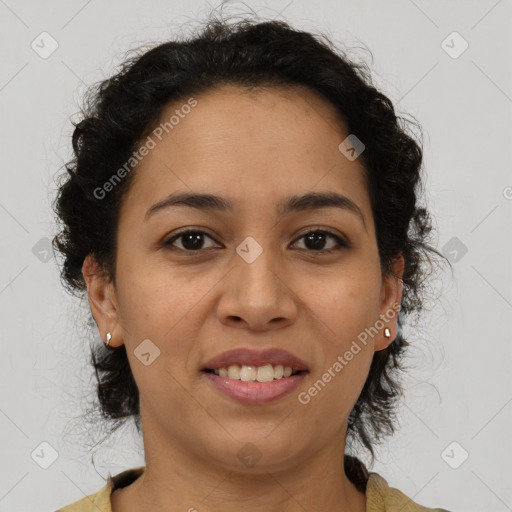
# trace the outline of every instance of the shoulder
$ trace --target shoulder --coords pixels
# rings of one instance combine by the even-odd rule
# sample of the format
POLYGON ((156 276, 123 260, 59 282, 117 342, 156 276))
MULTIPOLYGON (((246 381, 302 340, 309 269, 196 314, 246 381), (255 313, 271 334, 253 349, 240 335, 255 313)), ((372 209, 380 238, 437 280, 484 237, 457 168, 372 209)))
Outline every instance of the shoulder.
POLYGON ((367 512, 450 512, 445 509, 437 508, 428 508, 418 504, 397 489, 390 487, 385 479, 378 474, 373 472, 369 474, 366 488, 367 508, 367 512))
POLYGON ((97 492, 68 505, 58 509, 56 512, 87 512, 91 511, 111 512, 110 497, 112 490, 112 484, 109 479, 109 483, 97 492))
POLYGON ((109 476, 107 484, 95 493, 85 497, 73 503, 58 509, 56 512, 112 512, 111 507, 111 495, 113 490, 128 485, 144 472, 144 466, 141 467, 129 469, 113 477, 109 476))

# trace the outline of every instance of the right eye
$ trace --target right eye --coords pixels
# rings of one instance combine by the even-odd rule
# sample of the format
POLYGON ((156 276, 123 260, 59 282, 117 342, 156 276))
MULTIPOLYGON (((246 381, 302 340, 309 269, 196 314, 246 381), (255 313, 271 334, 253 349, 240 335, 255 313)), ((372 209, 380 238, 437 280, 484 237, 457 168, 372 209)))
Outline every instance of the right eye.
POLYGON ((213 241, 213 238, 205 232, 198 230, 189 230, 191 229, 176 234, 169 239, 163 242, 163 245, 172 249, 178 249, 187 253, 197 253, 202 251, 205 237, 213 241), (178 240, 181 240, 181 247, 178 247, 173 244, 178 240))

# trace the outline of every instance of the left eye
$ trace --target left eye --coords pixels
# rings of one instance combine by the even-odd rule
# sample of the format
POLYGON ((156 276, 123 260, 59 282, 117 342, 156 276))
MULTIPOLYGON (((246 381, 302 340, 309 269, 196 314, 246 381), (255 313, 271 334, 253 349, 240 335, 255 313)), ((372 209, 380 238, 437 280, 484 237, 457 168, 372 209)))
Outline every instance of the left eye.
POLYGON ((298 238, 297 240, 301 240, 304 239, 304 242, 307 247, 305 248, 317 252, 324 251, 328 252, 334 250, 335 250, 336 246, 341 247, 348 247, 346 243, 338 236, 326 231, 319 230, 315 230, 307 233, 298 238), (334 247, 326 248, 323 247, 327 239, 330 239, 335 241, 334 247))
MULTIPOLYGON (((315 252, 328 252, 336 249, 336 247, 348 247, 348 244, 338 236, 327 231, 319 230, 313 230, 299 237, 296 241, 304 240, 305 249, 315 252), (328 248, 324 247, 328 239, 334 240, 334 245, 328 248)), ((215 241, 212 237, 203 231, 195 230, 189 230, 176 235, 164 242, 164 246, 173 246, 181 250, 191 252, 198 252, 202 249, 204 249, 203 245, 206 238, 215 241), (175 245, 176 240, 181 240, 181 247, 175 245)), ((215 246, 205 247, 210 248, 215 246)))

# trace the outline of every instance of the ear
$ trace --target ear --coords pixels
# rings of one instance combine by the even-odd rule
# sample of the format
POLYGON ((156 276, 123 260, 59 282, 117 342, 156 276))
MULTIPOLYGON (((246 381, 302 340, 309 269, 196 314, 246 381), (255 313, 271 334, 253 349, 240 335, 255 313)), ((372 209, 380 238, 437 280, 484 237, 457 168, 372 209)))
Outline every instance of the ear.
POLYGON ((82 274, 87 285, 89 305, 102 339, 106 342, 106 335, 109 331, 112 336, 109 346, 114 347, 122 345, 122 335, 118 320, 116 296, 114 285, 109 279, 101 270, 99 265, 91 254, 85 258, 82 268, 82 274))
POLYGON ((404 271, 405 261, 402 253, 392 261, 392 274, 386 276, 383 280, 381 288, 380 313, 380 318, 384 324, 384 328, 380 329, 376 337, 374 346, 376 351, 386 349, 393 341, 397 335, 397 324, 396 320, 399 312, 402 296, 402 276, 404 271), (389 329, 391 336, 388 338, 383 334, 386 327, 389 329))

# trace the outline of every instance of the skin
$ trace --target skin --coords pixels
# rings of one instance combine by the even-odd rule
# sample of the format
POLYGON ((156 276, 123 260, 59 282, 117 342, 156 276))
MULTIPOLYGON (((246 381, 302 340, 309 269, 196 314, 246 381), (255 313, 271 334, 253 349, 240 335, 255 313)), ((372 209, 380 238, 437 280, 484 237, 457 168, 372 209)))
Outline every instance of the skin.
MULTIPOLYGON (((296 395, 310 387, 349 348, 358 335, 401 301, 404 257, 396 258, 393 277, 381 275, 374 223, 361 160, 349 161, 337 148, 348 134, 331 104, 306 87, 257 88, 249 91, 233 86, 222 86, 197 96, 198 103, 136 167, 134 180, 122 203, 118 228, 116 286, 100 274, 92 256, 83 265, 91 309, 103 339, 109 330, 112 334, 111 347, 126 345, 130 365, 139 389, 146 464, 146 472, 130 485, 112 493, 113 512, 161 510, 186 511, 192 508, 202 511, 365 511, 366 498, 349 480, 342 469, 348 416, 364 385, 374 352, 386 348, 396 336, 396 310, 386 325, 392 333, 388 340, 382 330, 306 405, 300 403, 296 395), (310 371, 301 389, 271 404, 245 405, 221 395, 205 379, 199 368, 214 355, 237 347, 281 347, 307 362, 310 371), (348 210, 330 207, 278 215, 275 205, 287 196, 311 192, 334 191, 349 197, 361 210, 365 221, 348 210), (161 210, 145 221, 146 210, 172 192, 214 193, 235 202, 234 212, 206 211, 180 206, 161 210), (180 229, 189 227, 206 232, 198 255, 185 255, 186 238, 176 239, 173 248, 162 244, 180 229), (237 254, 236 247, 249 235, 264 249, 261 255, 250 265, 237 254), (144 366, 133 352, 147 337, 162 351, 150 366, 144 366), (323 246, 309 243, 302 235, 323 228, 351 242, 349 248, 339 247, 335 239, 327 237, 323 246), (250 468, 236 455, 248 441, 256 446, 262 458, 250 468)), ((184 102, 167 105, 161 117, 167 120, 184 102)))

